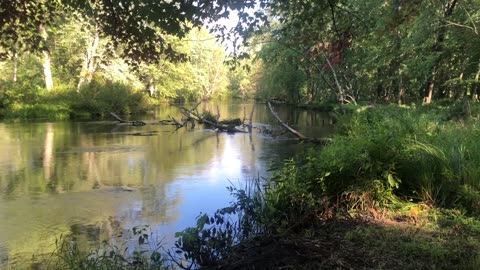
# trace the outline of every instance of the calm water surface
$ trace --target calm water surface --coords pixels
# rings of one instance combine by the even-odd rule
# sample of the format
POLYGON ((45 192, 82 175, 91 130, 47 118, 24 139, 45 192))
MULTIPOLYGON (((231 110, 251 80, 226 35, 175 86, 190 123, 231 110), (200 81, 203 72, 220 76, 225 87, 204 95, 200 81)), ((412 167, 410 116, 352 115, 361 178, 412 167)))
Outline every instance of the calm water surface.
MULTIPOLYGON (((62 235, 73 234, 84 247, 93 247, 101 241, 135 226, 149 224, 152 232, 166 243, 174 243, 174 233, 194 224, 195 217, 202 212, 212 213, 217 209, 227 205, 232 199, 226 188, 231 182, 240 187, 257 176, 269 177, 268 170, 272 165, 301 152, 302 145, 270 135, 257 129, 251 134, 219 134, 200 126, 193 130, 181 129, 175 132, 173 126, 150 125, 139 127, 117 125, 115 121, 93 121, 87 122, 23 123, 0 123, 0 267, 23 268, 35 259, 34 254, 49 254, 55 247, 55 240, 62 235)), ((328 115, 279 106, 275 108, 281 118, 309 136, 322 137, 328 136, 331 130, 328 115)), ((271 129, 278 126, 265 104, 257 104, 253 120, 256 126, 271 129)), ((219 104, 221 118, 243 118, 243 104, 219 104)), ((165 106, 159 108, 155 115, 140 117, 151 121, 165 119, 170 115, 179 119, 180 115, 177 108, 165 106)), ((216 112, 216 104, 207 103, 201 105, 199 110, 210 110, 216 112)), ((247 116, 253 104, 246 104, 247 116)))

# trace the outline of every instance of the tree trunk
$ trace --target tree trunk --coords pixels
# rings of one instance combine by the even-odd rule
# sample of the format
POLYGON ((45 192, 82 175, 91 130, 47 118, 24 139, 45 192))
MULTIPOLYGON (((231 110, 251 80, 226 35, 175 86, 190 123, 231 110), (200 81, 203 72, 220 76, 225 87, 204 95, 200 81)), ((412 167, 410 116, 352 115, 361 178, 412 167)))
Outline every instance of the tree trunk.
MULTIPOLYGON (((393 69, 391 72, 394 78, 393 81, 392 88, 398 90, 397 102, 400 106, 404 101, 404 97, 406 91, 402 84, 403 83, 401 71, 401 57, 402 41, 401 36, 400 27, 401 26, 397 25, 394 30, 394 46, 395 50, 394 52, 394 56, 392 60, 392 65, 393 69)), ((400 21, 401 16, 400 12, 401 0, 395 0, 393 3, 393 10, 395 21, 400 21)))
POLYGON ((477 101, 478 101, 478 90, 480 87, 480 64, 479 64, 477 73, 476 73, 475 77, 475 81, 472 85, 471 90, 471 94, 472 100, 477 101))
POLYGON ((18 55, 15 51, 13 58, 14 62, 13 73, 13 82, 16 83, 17 81, 17 73, 18 59, 18 55))
POLYGON ((45 88, 50 91, 53 87, 53 81, 51 69, 51 64, 50 51, 47 44, 48 33, 47 33, 44 22, 39 25, 39 33, 41 40, 41 50, 44 57, 43 66, 44 77, 45 83, 45 88))
POLYGON ((312 72, 309 67, 307 67, 303 70, 305 70, 306 79, 307 83, 307 101, 309 102, 313 102, 315 97, 315 93, 314 77, 312 76, 312 72))
POLYGON ((433 74, 429 81, 427 85, 426 94, 423 100, 423 103, 426 104, 430 104, 432 102, 434 87, 434 74, 433 74))
POLYGON ((400 87, 398 97, 398 104, 401 105, 405 103, 405 95, 406 91, 405 88, 400 85, 400 87))
POLYGON ((96 23, 95 27, 95 31, 93 39, 90 43, 90 40, 87 45, 87 50, 85 54, 85 57, 78 84, 77 85, 77 92, 79 91, 85 82, 90 83, 92 79, 98 63, 97 58, 97 52, 100 40, 98 29, 98 25, 96 23))
MULTIPOLYGON (((462 72, 458 78, 460 83, 459 85, 461 86, 454 86, 455 90, 451 91, 452 93, 453 91, 453 96, 455 100, 465 97, 467 98, 469 96, 468 89, 469 91, 468 87, 465 87, 464 91, 460 91, 457 89, 455 88, 464 88, 462 87, 461 87, 463 79, 464 73, 462 72), (462 95, 463 93, 463 97, 462 95)), ((448 98, 451 98, 452 96, 450 94, 450 88, 448 91, 449 93, 448 98)))
MULTIPOLYGON (((427 81, 427 84, 424 99, 424 104, 430 104, 433 98, 435 82, 434 83, 436 73, 438 68, 438 66, 442 57, 440 55, 433 65, 432 68, 431 74, 427 81)), ((443 45, 447 29, 446 25, 442 24, 439 29, 435 42, 433 46, 433 52, 436 52, 440 54, 443 50, 443 45)), ((443 18, 446 19, 451 16, 458 1, 459 0, 450 0, 443 6, 443 18)))
POLYGON ((157 96, 156 95, 157 87, 153 78, 151 76, 148 80, 147 87, 147 91, 149 94, 149 96, 153 98, 157 96))

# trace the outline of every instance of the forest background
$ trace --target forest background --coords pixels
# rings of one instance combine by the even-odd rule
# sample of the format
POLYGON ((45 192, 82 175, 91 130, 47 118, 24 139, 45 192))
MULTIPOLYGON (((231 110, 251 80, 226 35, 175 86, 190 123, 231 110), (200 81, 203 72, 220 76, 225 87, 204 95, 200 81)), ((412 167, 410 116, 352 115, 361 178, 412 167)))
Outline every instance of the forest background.
POLYGON ((153 8, 150 3, 139 1, 109 5, 107 1, 91 1, 84 4, 80 1, 3 1, 2 16, 0 107, 2 115, 13 117, 64 117, 68 114, 86 112, 98 114, 113 110, 122 113, 145 111, 151 105, 161 102, 233 97, 242 98, 273 99, 297 104, 354 103, 358 100, 385 103, 430 103, 434 100, 478 99, 480 72, 480 36, 478 32, 479 6, 477 1, 309 1, 221 2, 217 10, 204 8, 187 18, 190 6, 163 4, 153 8), (221 17, 234 19, 232 30, 213 22, 221 17), (228 54, 220 43, 221 39, 229 41, 228 54), (158 13, 158 9, 168 12, 169 7, 172 11, 171 17, 158 13), (203 25, 208 25, 214 33, 209 33, 203 25))

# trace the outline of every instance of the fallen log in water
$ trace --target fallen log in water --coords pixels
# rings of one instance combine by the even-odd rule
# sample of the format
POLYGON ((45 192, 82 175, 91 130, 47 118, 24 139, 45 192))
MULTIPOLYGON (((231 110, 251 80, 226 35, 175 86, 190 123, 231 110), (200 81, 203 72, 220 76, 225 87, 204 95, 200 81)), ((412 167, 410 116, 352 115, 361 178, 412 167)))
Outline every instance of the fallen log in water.
POLYGON ((292 128, 282 121, 275 111, 274 111, 272 107, 271 102, 267 102, 267 103, 272 114, 279 122, 285 129, 298 138, 303 140, 306 139, 307 139, 304 135, 292 128))
POLYGON ((146 123, 142 121, 138 121, 136 120, 132 121, 128 121, 123 119, 116 114, 112 112, 110 112, 110 115, 117 120, 122 124, 127 124, 135 126, 141 126, 146 125, 146 123))
MULTIPOLYGON (((187 127, 187 124, 190 123, 192 130, 195 126, 195 122, 204 123, 215 129, 220 132, 237 133, 247 133, 249 132, 236 127, 242 125, 242 122, 239 118, 227 120, 221 120, 217 119, 220 117, 218 106, 217 109, 217 117, 215 122, 208 120, 203 117, 198 113, 197 108, 202 102, 198 102, 192 109, 188 109, 178 105, 172 104, 171 105, 179 108, 183 116, 181 120, 178 120, 171 116, 169 116, 169 119, 161 120, 156 124, 169 125, 175 125, 177 130, 183 127, 187 127)), ((111 112, 110 113, 111 116, 120 122, 120 124, 138 126, 142 126, 148 124, 142 121, 128 121, 123 119, 115 113, 111 112)), ((249 130, 251 133, 251 121, 253 110, 250 116, 250 123, 249 130)))
POLYGON ((210 126, 214 129, 216 129, 220 132, 237 133, 248 133, 247 131, 239 129, 235 126, 241 125, 241 120, 237 119, 218 121, 219 116, 218 107, 217 110, 217 118, 216 123, 206 119, 200 115, 196 109, 201 102, 199 102, 190 110, 180 106, 172 104, 174 106, 180 109, 180 110, 185 117, 184 122, 192 122, 192 129, 195 125, 195 121, 200 123, 204 123, 210 126))
POLYGON ((286 130, 299 139, 300 141, 304 141, 317 144, 325 144, 331 141, 331 139, 317 138, 309 138, 304 135, 291 127, 283 121, 281 119, 273 109, 273 108, 270 101, 267 102, 267 103, 272 114, 286 130))

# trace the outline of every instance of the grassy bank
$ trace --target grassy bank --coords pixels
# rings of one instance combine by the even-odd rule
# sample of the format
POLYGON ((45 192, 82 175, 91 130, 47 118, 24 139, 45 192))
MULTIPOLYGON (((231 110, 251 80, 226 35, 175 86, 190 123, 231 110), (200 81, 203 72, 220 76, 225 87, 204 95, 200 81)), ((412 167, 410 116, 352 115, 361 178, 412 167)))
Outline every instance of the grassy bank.
POLYGON ((44 119, 55 120, 73 118, 81 116, 85 117, 99 116, 113 112, 120 114, 141 113, 150 109, 157 101, 148 97, 146 92, 136 90, 124 84, 105 81, 93 81, 78 91, 76 89, 65 87, 60 87, 50 91, 29 85, 13 84, 3 86, 0 92, 0 116, 9 119, 44 119))

